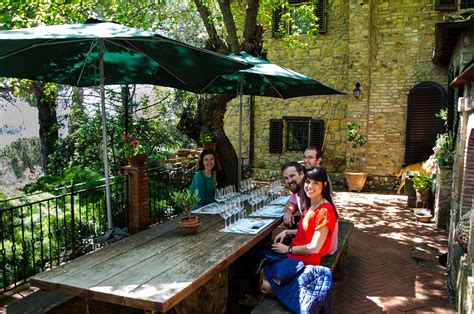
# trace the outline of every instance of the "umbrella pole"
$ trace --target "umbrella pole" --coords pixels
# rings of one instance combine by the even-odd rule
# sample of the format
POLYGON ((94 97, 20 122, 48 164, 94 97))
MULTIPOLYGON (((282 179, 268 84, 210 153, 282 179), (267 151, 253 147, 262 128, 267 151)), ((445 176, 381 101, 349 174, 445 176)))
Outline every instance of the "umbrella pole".
POLYGON ((99 39, 100 54, 99 61, 100 84, 101 102, 101 107, 102 115, 101 113, 102 127, 103 153, 103 158, 105 179, 106 199, 107 214, 107 218, 108 228, 111 229, 112 227, 112 221, 111 204, 110 193, 109 170, 108 164, 107 143, 106 121, 105 98, 105 89, 104 66, 103 62, 104 50, 104 41, 101 39, 99 39))
POLYGON ((243 88, 243 84, 244 76, 245 75, 241 74, 239 82, 240 86, 239 87, 240 100, 239 107, 239 126, 238 135, 239 133, 238 140, 238 162, 237 181, 237 190, 240 191, 240 188, 242 176, 242 116, 243 88))

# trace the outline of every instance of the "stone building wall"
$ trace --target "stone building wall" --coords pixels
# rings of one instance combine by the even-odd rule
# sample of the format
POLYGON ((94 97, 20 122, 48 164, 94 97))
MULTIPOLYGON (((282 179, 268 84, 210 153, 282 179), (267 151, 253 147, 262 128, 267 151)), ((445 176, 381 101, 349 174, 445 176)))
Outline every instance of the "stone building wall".
MULTIPOLYGON (((468 212, 472 212, 473 206, 472 198, 474 193, 474 110, 462 110, 459 114, 459 124, 457 130, 457 140, 455 158, 453 168, 451 202, 448 225, 449 232, 448 245, 448 288, 457 304, 457 308, 458 312, 471 312, 473 302, 471 293, 474 286, 474 277, 472 277, 473 263, 472 255, 474 251, 474 238, 473 225, 471 216, 471 227, 468 253, 464 252, 458 242, 456 236, 457 227, 463 215, 468 212)), ((460 37, 456 48, 450 62, 458 72, 463 70, 467 64, 471 62, 474 58, 474 29, 470 29, 460 37)), ((464 97, 470 97, 471 103, 474 96, 472 89, 473 82, 467 82, 464 86, 464 97)), ((461 96, 458 89, 456 95, 461 96)))
MULTIPOLYGON (((315 78, 328 85, 347 92, 347 95, 301 97, 286 100, 262 97, 255 97, 255 140, 253 170, 256 177, 265 178, 271 176, 288 160, 301 160, 303 152, 287 152, 284 146, 282 154, 269 154, 269 120, 286 116, 307 116, 317 119, 324 119, 327 129, 326 133, 324 165, 332 175, 344 172, 348 151, 346 144, 346 124, 353 121, 360 123, 368 133, 365 158, 366 171, 374 178, 371 185, 365 190, 380 189, 393 191, 397 185, 391 174, 399 171, 404 161, 407 96, 413 86, 423 81, 433 81, 443 84, 447 78, 446 69, 432 64, 431 60, 434 43, 434 24, 443 20, 443 12, 434 11, 434 0, 403 1, 395 0, 328 0, 327 33, 318 35, 316 46, 308 49, 285 48, 281 40, 266 38, 269 60, 315 78), (356 82, 360 82, 362 91, 360 99, 353 98, 352 91, 356 82), (395 185, 386 183, 394 181, 395 185)), ((226 132, 237 149, 238 102, 234 102, 229 108, 226 118, 226 132)), ((248 157, 248 102, 244 101, 244 157, 248 157)), ((301 41, 308 41, 307 37, 301 36, 301 41)))

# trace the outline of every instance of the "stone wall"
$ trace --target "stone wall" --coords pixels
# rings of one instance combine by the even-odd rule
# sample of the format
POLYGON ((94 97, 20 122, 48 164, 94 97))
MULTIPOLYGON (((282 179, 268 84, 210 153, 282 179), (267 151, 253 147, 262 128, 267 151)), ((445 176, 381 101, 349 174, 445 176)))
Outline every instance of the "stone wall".
MULTIPOLYGON (((327 33, 318 35, 316 46, 308 49, 285 48, 281 40, 266 38, 269 60, 315 78, 328 85, 347 92, 347 95, 301 97, 286 100, 262 97, 255 97, 255 157, 252 165, 256 175, 271 170, 278 170, 285 161, 302 159, 302 152, 289 152, 284 149, 282 154, 269 154, 269 120, 286 116, 305 116, 325 120, 326 133, 324 165, 332 173, 342 173, 345 167, 347 154, 345 125, 350 121, 360 122, 368 134, 365 156, 366 169, 369 175, 392 181, 389 177, 400 169, 404 161, 407 96, 413 86, 423 81, 446 82, 446 69, 432 64, 431 59, 434 42, 434 24, 443 20, 443 13, 434 11, 434 0, 405 1, 391 0, 332 0, 328 5, 327 33), (355 82, 361 82, 362 93, 358 100, 351 95, 355 82)), ((237 148, 238 112, 238 101, 230 105, 226 117, 226 133, 237 148)), ((245 96, 244 107, 244 126, 243 137, 244 159, 248 157, 248 102, 245 96)), ((308 41, 308 37, 302 35, 300 41, 308 41)))
MULTIPOLYGON (((463 110, 458 113, 459 117, 459 121, 457 131, 457 141, 452 180, 451 206, 448 224, 449 233, 448 246, 448 288, 457 304, 457 312, 469 312, 472 308, 472 293, 474 278, 472 277, 474 244, 474 234, 472 231, 472 220, 471 223, 471 228, 468 252, 465 254, 457 242, 456 235, 457 226, 462 216, 467 212, 472 211, 473 205, 472 199, 474 192, 474 110, 463 110)), ((461 35, 452 57, 451 62, 455 69, 462 71, 467 64, 473 60, 474 52, 474 28, 461 35)), ((474 96, 472 89, 472 82, 467 82, 464 87, 465 92, 463 96, 471 97, 471 103, 474 96)), ((458 89, 456 95, 461 96, 458 89)))

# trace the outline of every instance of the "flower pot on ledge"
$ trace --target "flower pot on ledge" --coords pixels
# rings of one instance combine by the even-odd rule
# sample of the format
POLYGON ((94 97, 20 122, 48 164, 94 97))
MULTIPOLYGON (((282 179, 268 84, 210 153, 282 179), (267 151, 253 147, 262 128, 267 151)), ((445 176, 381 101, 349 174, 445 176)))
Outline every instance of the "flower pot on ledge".
POLYGON ((348 191, 352 191, 361 192, 365 184, 366 179, 368 175, 368 173, 362 172, 348 171, 344 171, 344 173, 348 187, 348 191))
POLYGON ((139 154, 130 156, 126 156, 126 158, 130 166, 135 167, 143 167, 148 159, 148 158, 147 154, 143 153, 141 154, 139 154))

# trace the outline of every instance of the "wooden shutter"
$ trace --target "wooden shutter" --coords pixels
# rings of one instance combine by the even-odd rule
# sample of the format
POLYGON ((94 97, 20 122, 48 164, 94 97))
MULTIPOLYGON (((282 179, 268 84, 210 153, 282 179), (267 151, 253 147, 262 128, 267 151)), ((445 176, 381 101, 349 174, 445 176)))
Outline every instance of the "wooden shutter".
POLYGON ((440 11, 444 11, 457 10, 457 0, 435 0, 435 10, 440 11))
POLYGON ((311 120, 310 131, 310 146, 314 146, 318 148, 318 149, 322 149, 322 147, 324 139, 324 120, 311 120))
POLYGON ((407 121, 405 152, 405 164, 411 164, 427 160, 433 152, 432 149, 434 147, 438 133, 444 133, 443 121, 435 116, 445 105, 445 92, 442 86, 437 83, 431 82, 422 82, 414 87, 410 92, 408 96, 407 121))
POLYGON ((318 19, 317 23, 319 26, 319 33, 326 33, 327 29, 327 23, 326 4, 327 0, 320 0, 317 5, 315 11, 315 15, 318 19))
POLYGON ((283 120, 281 119, 270 119, 270 128, 269 133, 270 131, 269 142, 269 152, 272 153, 281 153, 282 151, 282 140, 283 124, 283 120))

